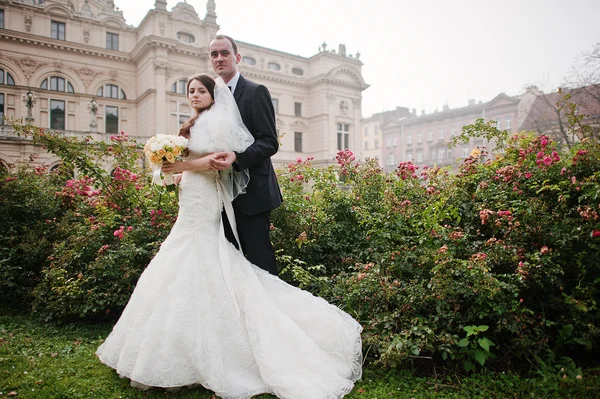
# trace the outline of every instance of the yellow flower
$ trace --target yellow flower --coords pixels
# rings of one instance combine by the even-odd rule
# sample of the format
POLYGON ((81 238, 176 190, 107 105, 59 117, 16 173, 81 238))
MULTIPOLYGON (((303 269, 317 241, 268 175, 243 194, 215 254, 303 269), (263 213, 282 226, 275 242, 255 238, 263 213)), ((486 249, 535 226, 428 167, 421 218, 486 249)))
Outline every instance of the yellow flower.
POLYGON ((175 161, 175 155, 173 153, 169 152, 170 153, 166 153, 166 160, 170 163, 176 162, 175 161))
POLYGON ((154 164, 161 164, 162 162, 162 158, 156 155, 157 154, 152 154, 149 158, 150 162, 154 164))
POLYGON ((470 156, 472 157, 476 157, 480 155, 481 153, 481 149, 480 151, 479 147, 476 147, 471 151, 470 156))
POLYGON ((159 149, 156 153, 159 157, 163 157, 168 153, 164 150, 166 149, 160 148, 162 149, 159 149))
POLYGON ((175 147, 173 151, 173 153, 175 156, 179 156, 181 153, 181 148, 179 147, 175 147))

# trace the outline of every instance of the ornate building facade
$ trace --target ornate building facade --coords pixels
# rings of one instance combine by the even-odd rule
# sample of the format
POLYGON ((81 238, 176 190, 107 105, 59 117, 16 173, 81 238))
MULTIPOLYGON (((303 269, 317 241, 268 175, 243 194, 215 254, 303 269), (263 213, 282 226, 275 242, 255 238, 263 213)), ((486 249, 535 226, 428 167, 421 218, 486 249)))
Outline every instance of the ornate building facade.
MULTIPOLYGON (((181 1, 168 12, 166 0, 157 0, 137 28, 129 25, 111 0, 0 0, 0 117, 26 118, 35 125, 72 135, 91 136, 98 140, 123 131, 143 142, 150 136, 160 133, 176 134, 181 123, 191 115, 185 92, 185 83, 192 74, 202 73, 213 74, 208 51, 208 42, 219 30, 215 1, 209 0, 204 18, 200 18, 191 5, 181 1)), ((340 45, 337 51, 328 49, 325 42, 312 57, 302 57, 240 41, 239 50, 243 57, 239 68, 243 75, 268 87, 273 98, 281 147, 272 160, 277 164, 292 162, 298 157, 314 157, 317 164, 332 164, 338 149, 360 147, 361 94, 368 86, 362 77, 360 55, 346 54, 345 45, 340 45)), ((28 158, 31 153, 38 156, 38 162, 53 165, 60 161, 27 141, 15 137, 10 127, 4 124, 0 129, 0 162, 9 165, 28 158)))

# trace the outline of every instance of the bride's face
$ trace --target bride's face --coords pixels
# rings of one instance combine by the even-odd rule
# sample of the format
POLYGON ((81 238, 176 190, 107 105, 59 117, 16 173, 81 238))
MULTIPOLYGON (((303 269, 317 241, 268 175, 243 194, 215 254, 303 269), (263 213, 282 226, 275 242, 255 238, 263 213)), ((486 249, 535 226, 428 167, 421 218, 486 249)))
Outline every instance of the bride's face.
POLYGON ((213 103, 213 99, 210 94, 210 93, 202 83, 198 80, 193 80, 190 84, 188 90, 188 99, 191 107, 197 112, 199 112, 210 107, 213 103))

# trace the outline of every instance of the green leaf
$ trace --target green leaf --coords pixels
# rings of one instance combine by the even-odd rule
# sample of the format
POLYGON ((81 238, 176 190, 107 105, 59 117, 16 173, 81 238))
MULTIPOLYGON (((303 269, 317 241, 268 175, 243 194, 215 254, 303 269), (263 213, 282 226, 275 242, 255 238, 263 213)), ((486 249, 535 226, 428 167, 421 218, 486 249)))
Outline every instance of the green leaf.
POLYGON ((485 325, 481 325, 478 327, 477 328, 479 332, 484 332, 488 330, 489 328, 489 326, 485 325))
POLYGON ((477 327, 473 326, 465 326, 464 329, 467 333, 467 337, 471 336, 472 335, 476 334, 476 331, 477 327))
POLYGON ((469 372, 470 371, 475 371, 476 369, 474 364, 469 360, 465 360, 463 363, 465 371, 469 372))
POLYGON ((476 351, 474 355, 475 360, 482 366, 483 366, 485 362, 488 357, 488 353, 484 351, 476 351))
POLYGON ((461 347, 465 347, 469 345, 469 340, 468 338, 464 338, 462 339, 458 342, 458 346, 461 347))
POLYGON ((490 346, 494 346, 493 342, 488 339, 489 338, 483 337, 478 340, 479 345, 487 352, 489 352, 489 350, 490 346))

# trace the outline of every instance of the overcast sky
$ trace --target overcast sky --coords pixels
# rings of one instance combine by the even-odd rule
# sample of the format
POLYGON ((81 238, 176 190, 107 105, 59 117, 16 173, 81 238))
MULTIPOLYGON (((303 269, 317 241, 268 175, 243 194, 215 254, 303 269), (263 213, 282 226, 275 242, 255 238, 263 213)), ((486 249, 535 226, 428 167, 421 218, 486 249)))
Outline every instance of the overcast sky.
MULTIPOLYGON (((560 85, 577 55, 590 50, 595 43, 600 42, 600 0, 290 0, 215 0, 217 19, 223 33, 245 42, 307 57, 317 54, 319 45, 325 41, 330 49, 344 43, 349 54, 361 53, 362 75, 370 87, 363 92, 363 116, 401 106, 429 112, 446 104, 453 108, 466 106, 469 99, 487 102, 501 92, 511 95, 521 94, 526 86, 535 84, 548 91, 560 85)), ((154 0, 114 0, 129 24, 137 26, 149 9, 154 8, 154 0)), ((206 0, 187 0, 203 20, 206 13, 206 0)), ((179 2, 168 0, 169 10, 179 2)))

